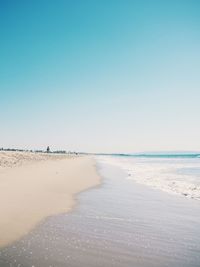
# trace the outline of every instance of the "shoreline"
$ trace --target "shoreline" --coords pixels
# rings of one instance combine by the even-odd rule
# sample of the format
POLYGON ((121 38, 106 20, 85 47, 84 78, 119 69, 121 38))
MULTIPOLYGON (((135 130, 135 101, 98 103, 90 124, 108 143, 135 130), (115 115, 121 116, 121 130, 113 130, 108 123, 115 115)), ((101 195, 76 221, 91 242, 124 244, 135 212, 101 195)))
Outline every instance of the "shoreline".
POLYGON ((105 163, 99 163, 97 158, 97 169, 102 179, 101 186, 96 186, 91 190, 86 190, 77 196, 77 205, 69 212, 50 216, 38 225, 28 234, 16 242, 0 250, 0 263, 1 267, 34 266, 42 267, 57 266, 61 267, 70 266, 78 267, 83 266, 93 267, 110 266, 125 267, 136 266, 141 267, 180 266, 187 267, 191 266, 195 267, 199 266, 200 257, 198 252, 199 250, 199 237, 200 208, 197 201, 193 200, 188 201, 187 199, 165 193, 134 182, 126 178, 126 172, 119 167, 110 165, 105 163))
MULTIPOLYGON (((85 156, 77 157, 76 156, 64 157, 59 158, 54 155, 49 158, 37 161, 37 155, 34 154, 34 160, 28 160, 28 164, 22 161, 21 166, 11 166, 0 169, 0 211, 1 215, 0 228, 1 233, 0 240, 0 248, 8 246, 28 233, 46 218, 57 214, 66 213, 73 209, 77 202, 77 195, 81 192, 100 184, 100 176, 97 171, 94 160, 92 157, 85 156)), ((22 151, 19 155, 23 156, 22 151)), ((0 154, 0 161, 1 159, 1 152, 0 154)))

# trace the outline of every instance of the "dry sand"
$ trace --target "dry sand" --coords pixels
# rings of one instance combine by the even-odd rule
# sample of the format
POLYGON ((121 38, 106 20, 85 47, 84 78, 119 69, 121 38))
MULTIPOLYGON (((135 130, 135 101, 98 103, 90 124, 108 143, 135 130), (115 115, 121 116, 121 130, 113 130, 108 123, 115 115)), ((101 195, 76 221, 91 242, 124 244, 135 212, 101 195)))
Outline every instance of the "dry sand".
POLYGON ((74 196, 79 192, 93 186, 99 184, 99 177, 96 172, 95 164, 92 158, 84 156, 78 157, 74 156, 54 155, 50 155, 19 152, 0 152, 0 240, 0 246, 4 246, 16 240, 21 237, 29 231, 44 218, 52 215, 69 211, 75 203, 74 196))

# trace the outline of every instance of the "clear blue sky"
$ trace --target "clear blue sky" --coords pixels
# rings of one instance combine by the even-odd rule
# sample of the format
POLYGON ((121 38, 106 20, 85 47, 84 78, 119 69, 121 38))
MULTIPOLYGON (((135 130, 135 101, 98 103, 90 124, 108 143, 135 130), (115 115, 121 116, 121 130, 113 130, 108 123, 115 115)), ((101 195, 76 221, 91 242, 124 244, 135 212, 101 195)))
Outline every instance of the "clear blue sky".
POLYGON ((200 150, 200 1, 196 0, 64 0, 38 0, 22 1, 0 0, 0 123, 0 147, 44 148, 48 145, 54 149, 61 149, 96 152, 127 152, 155 150, 200 150))

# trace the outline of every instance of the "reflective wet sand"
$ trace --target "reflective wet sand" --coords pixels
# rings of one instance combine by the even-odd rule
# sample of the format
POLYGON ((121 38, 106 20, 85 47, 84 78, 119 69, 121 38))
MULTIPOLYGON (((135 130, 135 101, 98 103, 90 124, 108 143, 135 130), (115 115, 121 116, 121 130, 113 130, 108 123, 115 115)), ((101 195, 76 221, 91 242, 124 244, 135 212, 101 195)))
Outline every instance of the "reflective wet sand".
POLYGON ((49 218, 35 228, 31 233, 12 245, 0 250, 0 266, 3 267, 51 267, 108 267, 112 266, 123 267, 163 267, 167 266, 174 267, 200 267, 200 205, 199 201, 191 200, 171 195, 137 184, 130 180, 126 179, 125 173, 118 168, 101 163, 98 167, 100 174, 104 177, 102 185, 82 193, 78 197, 79 203, 73 211, 67 214, 63 214, 49 218))

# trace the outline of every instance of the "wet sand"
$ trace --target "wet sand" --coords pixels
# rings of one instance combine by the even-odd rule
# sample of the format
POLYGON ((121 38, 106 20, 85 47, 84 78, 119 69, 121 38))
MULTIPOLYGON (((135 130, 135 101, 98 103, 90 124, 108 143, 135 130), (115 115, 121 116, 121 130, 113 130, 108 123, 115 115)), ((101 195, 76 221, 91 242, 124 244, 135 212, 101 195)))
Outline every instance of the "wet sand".
POLYGON ((126 179, 126 174, 117 167, 110 166, 105 164, 98 165, 99 172, 104 179, 102 185, 80 194, 78 198, 79 204, 69 213, 50 217, 36 228, 29 234, 20 240, 5 248, 0 250, 0 266, 5 267, 9 266, 26 267, 32 266, 37 267, 80 267, 84 266, 91 267, 108 267, 112 266, 123 267, 163 267, 167 266, 174 267, 200 267, 200 205, 198 201, 187 199, 175 196, 137 184, 130 180, 126 179))

